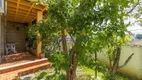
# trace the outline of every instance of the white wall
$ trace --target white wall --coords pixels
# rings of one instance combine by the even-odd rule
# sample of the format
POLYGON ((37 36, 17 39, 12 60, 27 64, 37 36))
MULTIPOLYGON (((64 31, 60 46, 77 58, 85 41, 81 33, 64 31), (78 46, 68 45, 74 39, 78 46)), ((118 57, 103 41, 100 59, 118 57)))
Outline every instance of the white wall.
MULTIPOLYGON (((125 74, 126 74, 137 77, 138 78, 142 78, 142 46, 123 46, 122 48, 120 62, 119 64, 122 65, 131 54, 134 53, 134 54, 129 63, 123 68, 119 70, 121 72, 125 74)), ((106 53, 105 55, 105 51, 101 53, 98 53, 98 56, 99 60, 106 64, 108 64, 108 59, 106 53)))

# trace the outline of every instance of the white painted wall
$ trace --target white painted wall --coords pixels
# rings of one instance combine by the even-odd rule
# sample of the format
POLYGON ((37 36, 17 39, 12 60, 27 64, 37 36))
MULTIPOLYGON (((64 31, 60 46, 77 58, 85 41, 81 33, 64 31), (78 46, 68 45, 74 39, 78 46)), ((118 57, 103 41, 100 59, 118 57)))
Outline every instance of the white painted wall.
MULTIPOLYGON (((138 78, 142 78, 142 46, 132 46, 128 45, 130 46, 123 46, 122 48, 120 62, 119 64, 122 65, 129 56, 133 53, 134 53, 133 57, 132 58, 128 64, 123 68, 119 70, 121 72, 125 74, 126 74, 137 77, 138 78)), ((98 56, 99 60, 108 65, 108 59, 106 53, 105 55, 105 51, 101 52, 103 53, 98 53, 98 56)))

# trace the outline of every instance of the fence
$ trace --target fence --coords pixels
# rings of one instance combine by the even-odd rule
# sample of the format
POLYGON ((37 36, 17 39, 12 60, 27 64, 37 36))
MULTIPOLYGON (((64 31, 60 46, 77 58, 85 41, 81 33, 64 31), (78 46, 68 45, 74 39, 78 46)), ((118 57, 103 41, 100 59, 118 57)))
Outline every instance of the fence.
MULTIPOLYGON (((133 53, 134 53, 134 54, 129 63, 123 68, 119 70, 119 72, 130 75, 130 76, 134 76, 138 78, 141 78, 142 80, 142 46, 130 45, 126 45, 128 46, 123 46, 121 51, 121 55, 119 64, 121 65, 124 64, 124 63, 129 56, 133 53)), ((98 53, 98 59, 105 64, 108 65, 108 59, 106 53, 105 55, 105 51, 104 51, 100 53, 98 53)))

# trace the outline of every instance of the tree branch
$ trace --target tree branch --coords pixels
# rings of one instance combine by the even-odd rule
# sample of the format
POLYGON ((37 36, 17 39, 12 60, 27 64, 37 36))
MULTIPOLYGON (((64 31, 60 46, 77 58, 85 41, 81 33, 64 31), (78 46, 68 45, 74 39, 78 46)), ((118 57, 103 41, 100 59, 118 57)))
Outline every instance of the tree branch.
POLYGON ((134 54, 133 52, 127 59, 123 65, 118 67, 118 69, 122 68, 127 65, 130 60, 134 54))
POLYGON ((62 41, 63 51, 66 53, 68 53, 67 48, 66 37, 64 29, 62 31, 61 29, 62 39, 61 37, 62 41))
POLYGON ((131 10, 130 10, 126 13, 131 13, 139 4, 139 0, 138 1, 131 10))

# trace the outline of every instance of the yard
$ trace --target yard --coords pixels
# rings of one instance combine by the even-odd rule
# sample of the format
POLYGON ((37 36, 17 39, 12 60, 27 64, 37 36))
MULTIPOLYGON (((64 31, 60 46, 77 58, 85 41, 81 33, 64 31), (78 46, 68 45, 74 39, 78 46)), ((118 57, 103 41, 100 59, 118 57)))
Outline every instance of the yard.
MULTIPOLYGON (((101 72, 99 72, 97 78, 95 78, 94 74, 95 76, 95 71, 86 67, 78 67, 77 70, 76 75, 77 73, 76 80, 112 80, 110 79, 109 79, 107 75, 105 71, 101 72), (104 75, 105 73, 106 75, 104 75)), ((65 76, 65 71, 64 74, 62 76, 56 75, 55 77, 53 68, 50 69, 45 70, 41 71, 40 71, 36 73, 35 74, 32 78, 31 80, 41 80, 39 79, 48 80, 64 80, 65 76)), ((115 80, 139 80, 139 79, 125 75, 120 73, 116 73, 115 78, 115 80)))
MULTIPOLYGON (((141 0, 92 0, 6 0, 2 2, 2 12, 0 7, 0 62, 2 63, 0 66, 0 75, 9 74, 10 75, 14 71, 12 78, 4 77, 3 79, 19 80, 23 76, 31 74, 33 80, 68 80, 135 80, 142 79, 142 73, 141 66, 142 68, 141 59, 141 51, 142 53, 141 45, 137 45, 137 40, 132 47, 129 43, 131 43, 131 33, 126 29, 135 24, 142 25, 141 15, 142 11, 141 0), (13 53, 20 53, 18 54, 14 54, 14 56, 9 56, 13 53), (134 19, 135 21, 131 20, 130 18, 134 19), (126 72, 126 77, 125 75, 123 72, 126 72), (42 69, 44 71, 38 71, 42 69), (132 74, 131 76, 128 74, 132 74), (50 68, 47 70, 45 69, 50 68)), ((31 80, 31 77, 26 77, 25 80, 31 80)))
MULTIPOLYGON (((131 42, 129 31, 127 29, 128 26, 133 23, 127 24, 125 24, 125 19, 127 20, 130 16, 131 12, 133 11, 135 7, 131 6, 132 7, 129 7, 130 3, 132 5, 138 5, 139 2, 127 1, 122 0, 119 2, 116 0, 105 1, 86 0, 75 0, 77 1, 71 0, 63 0, 59 1, 55 0, 56 1, 41 1, 36 3, 39 3, 48 4, 48 15, 45 15, 43 20, 37 25, 33 25, 29 30, 29 36, 37 35, 39 44, 42 42, 42 48, 43 52, 51 63, 52 63, 52 67, 53 67, 56 74, 54 76, 55 79, 68 80, 75 80, 75 78, 82 78, 82 74, 87 76, 88 75, 92 76, 94 74, 88 74, 88 68, 86 72, 81 71, 85 69, 80 69, 82 70, 78 72, 78 70, 77 66, 83 66, 87 67, 96 71, 95 76, 99 70, 100 72, 100 68, 98 67, 99 63, 99 58, 97 53, 104 53, 106 57, 106 61, 108 62, 108 68, 106 67, 103 69, 107 71, 105 71, 97 74, 103 74, 98 78, 106 80, 105 79, 105 78, 109 80, 122 79, 123 80, 128 79, 120 75, 115 75, 118 71, 125 68, 129 63, 138 54, 132 51, 124 58, 122 60, 123 51, 122 53, 123 46, 128 44, 128 42, 131 42), (130 11, 127 11, 126 8, 131 8, 130 11), (76 73, 77 73, 78 76, 76 77, 76 73), (119 63, 123 60, 123 62, 119 63), (128 33, 127 35, 125 34, 128 33)), ((135 75, 137 76, 134 77, 141 78, 141 72, 137 71, 140 72, 139 76, 135 75)), ((136 64, 141 65, 141 62, 136 64)))

